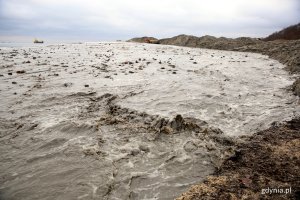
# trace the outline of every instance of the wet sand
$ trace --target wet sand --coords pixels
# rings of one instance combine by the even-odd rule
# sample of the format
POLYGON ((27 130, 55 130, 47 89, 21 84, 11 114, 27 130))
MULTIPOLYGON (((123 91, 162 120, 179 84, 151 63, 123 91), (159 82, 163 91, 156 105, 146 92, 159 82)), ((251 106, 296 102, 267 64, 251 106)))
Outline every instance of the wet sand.
POLYGON ((177 197, 193 184, 198 183, 215 170, 225 158, 232 154, 238 135, 248 135, 271 126, 274 122, 288 120, 299 114, 298 100, 287 88, 295 80, 283 70, 284 66, 274 60, 259 54, 165 46, 125 43, 91 43, 89 44, 55 45, 45 47, 1 48, 0 89, 1 94, 0 113, 1 182, 0 189, 0 197, 6 199, 172 199, 177 197))

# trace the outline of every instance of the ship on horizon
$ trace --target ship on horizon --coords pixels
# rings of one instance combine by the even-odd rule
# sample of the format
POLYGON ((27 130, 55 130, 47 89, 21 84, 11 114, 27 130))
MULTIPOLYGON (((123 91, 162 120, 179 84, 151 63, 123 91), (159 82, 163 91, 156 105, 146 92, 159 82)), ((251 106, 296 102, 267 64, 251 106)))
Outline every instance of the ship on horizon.
POLYGON ((33 43, 44 43, 44 41, 42 40, 34 39, 33 43))

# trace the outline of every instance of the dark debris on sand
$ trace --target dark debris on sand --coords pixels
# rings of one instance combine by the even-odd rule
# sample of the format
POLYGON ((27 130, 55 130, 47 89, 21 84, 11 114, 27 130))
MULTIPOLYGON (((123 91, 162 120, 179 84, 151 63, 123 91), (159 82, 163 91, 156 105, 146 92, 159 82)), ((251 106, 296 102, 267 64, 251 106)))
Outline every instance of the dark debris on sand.
POLYGON ((235 154, 224 162, 214 175, 207 178, 205 182, 193 186, 177 200, 219 199, 223 200, 256 199, 268 199, 272 200, 291 199, 300 199, 300 140, 300 117, 278 126, 275 126, 263 131, 257 133, 247 139, 243 143, 239 144, 235 154), (268 188, 273 189, 287 189, 291 188, 291 193, 285 194, 279 194, 280 192, 272 194, 266 193, 268 188))
MULTIPOLYGON (((222 37, 218 38, 211 36, 207 36, 199 37, 187 35, 179 35, 174 37, 158 40, 158 44, 167 45, 171 45, 191 47, 224 50, 246 52, 260 53, 268 56, 273 59, 277 60, 281 63, 287 65, 286 69, 291 73, 298 74, 300 73, 300 39, 296 40, 282 40, 266 41, 260 40, 253 38, 243 37, 234 39, 222 37)), ((299 90, 300 84, 299 77, 292 88, 295 95, 300 96, 300 92, 299 90)), ((143 40, 136 40, 133 41, 139 42, 143 42, 143 40)))

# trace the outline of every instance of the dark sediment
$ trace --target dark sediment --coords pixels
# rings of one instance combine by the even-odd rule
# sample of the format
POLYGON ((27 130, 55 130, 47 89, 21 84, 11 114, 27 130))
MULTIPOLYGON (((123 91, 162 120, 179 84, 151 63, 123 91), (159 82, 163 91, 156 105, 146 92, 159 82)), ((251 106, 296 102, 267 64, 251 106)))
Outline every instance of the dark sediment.
POLYGON ((214 175, 207 178, 205 182, 191 187, 189 191, 183 194, 178 200, 214 199, 290 199, 299 199, 300 173, 300 136, 300 119, 298 118, 281 125, 272 127, 267 130, 259 132, 248 138, 243 143, 239 144, 235 154, 224 162, 214 175), (263 194, 262 190, 267 188, 280 189, 287 189, 291 187, 291 193, 285 194, 263 194))

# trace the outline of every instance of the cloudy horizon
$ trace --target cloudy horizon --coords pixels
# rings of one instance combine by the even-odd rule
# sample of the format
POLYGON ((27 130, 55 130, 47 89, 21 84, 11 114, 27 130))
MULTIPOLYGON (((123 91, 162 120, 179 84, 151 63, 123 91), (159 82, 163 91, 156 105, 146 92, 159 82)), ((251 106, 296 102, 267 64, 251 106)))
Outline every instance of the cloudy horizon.
POLYGON ((299 23, 300 19, 300 1, 296 0, 266 0, 262 1, 258 0, 212 0, 208 1, 202 0, 154 0, 150 1, 142 0, 28 0, 0 0, 0 41, 32 41, 33 38, 40 38, 49 41, 110 41, 119 39, 124 40, 134 37, 147 36, 153 36, 159 38, 170 37, 181 34, 201 36, 206 35, 233 37, 249 36, 252 37, 264 37, 287 26, 299 23))

